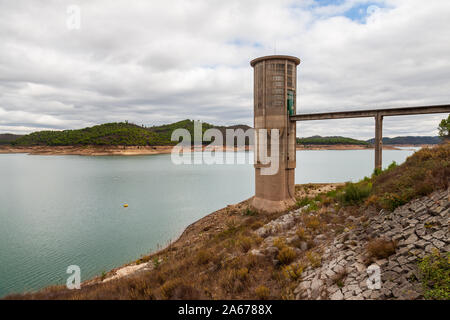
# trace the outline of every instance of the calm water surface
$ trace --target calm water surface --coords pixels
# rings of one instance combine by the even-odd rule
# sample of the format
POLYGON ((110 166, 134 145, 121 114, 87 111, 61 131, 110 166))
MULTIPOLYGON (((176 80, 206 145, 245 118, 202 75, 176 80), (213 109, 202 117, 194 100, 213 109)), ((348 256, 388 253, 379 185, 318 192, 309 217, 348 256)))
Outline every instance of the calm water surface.
MULTIPOLYGON (((254 170, 252 165, 173 165, 168 155, 122 157, 118 156, 91 157, 77 156, 33 156, 22 154, 0 154, 0 296, 10 293, 38 289, 48 285, 65 283, 67 265, 81 266, 82 281, 131 261, 164 245, 170 240, 178 236, 187 225, 208 214, 227 205, 244 200, 252 196, 254 189, 254 170), (128 209, 122 206, 128 202, 128 209)), ((372 173, 375 154, 372 150, 314 151, 297 151, 296 183, 356 181, 372 173)), ((401 164, 414 151, 410 148, 403 150, 383 150, 383 165, 386 166, 394 160, 401 164)), ((245 153, 236 153, 238 157, 252 156, 245 153)))

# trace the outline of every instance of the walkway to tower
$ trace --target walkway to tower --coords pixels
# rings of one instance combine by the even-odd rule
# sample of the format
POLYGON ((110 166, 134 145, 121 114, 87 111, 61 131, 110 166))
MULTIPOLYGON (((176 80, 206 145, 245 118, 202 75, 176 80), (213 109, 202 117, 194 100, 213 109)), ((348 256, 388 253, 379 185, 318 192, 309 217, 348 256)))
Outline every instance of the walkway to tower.
POLYGON ((375 120, 375 169, 382 169, 382 134, 383 118, 387 116, 415 115, 422 114, 450 113, 450 105, 435 105, 433 106, 403 107, 403 108, 376 109, 370 110, 346 111, 338 112, 318 113, 306 114, 298 114, 289 117, 291 121, 306 121, 315 120, 338 119, 350 118, 373 117, 375 120))

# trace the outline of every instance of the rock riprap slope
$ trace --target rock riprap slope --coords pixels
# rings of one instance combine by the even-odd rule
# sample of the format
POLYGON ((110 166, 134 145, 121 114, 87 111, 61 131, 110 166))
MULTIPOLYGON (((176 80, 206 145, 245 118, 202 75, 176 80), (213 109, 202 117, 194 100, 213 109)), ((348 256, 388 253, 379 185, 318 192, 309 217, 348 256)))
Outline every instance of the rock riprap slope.
POLYGON ((328 233, 317 234, 313 239, 302 240, 298 230, 308 221, 308 216, 314 217, 315 213, 306 206, 288 213, 272 221, 256 230, 256 234, 264 239, 259 249, 252 249, 251 254, 262 256, 271 256, 275 265, 280 265, 280 252, 284 243, 288 246, 294 243, 293 250, 296 258, 289 264, 282 266, 289 273, 298 274, 298 281, 294 293, 296 299, 333 299, 337 300, 388 299, 423 299, 423 289, 417 264, 425 256, 434 252, 444 254, 449 253, 449 213, 450 209, 449 190, 442 190, 399 207, 393 212, 372 210, 358 216, 349 215, 346 219, 347 227, 337 236, 330 235, 337 230, 330 229, 328 233), (379 268, 380 282, 368 271, 368 266, 379 268))

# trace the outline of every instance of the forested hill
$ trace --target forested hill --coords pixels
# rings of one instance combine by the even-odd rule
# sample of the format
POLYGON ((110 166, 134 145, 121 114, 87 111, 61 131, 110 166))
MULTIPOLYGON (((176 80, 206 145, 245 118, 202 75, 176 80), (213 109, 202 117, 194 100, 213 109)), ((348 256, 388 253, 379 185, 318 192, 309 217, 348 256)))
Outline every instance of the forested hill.
MULTIPOLYGON (((179 128, 186 129, 190 132, 193 138, 194 128, 194 120, 184 120, 174 123, 160 126, 146 127, 140 126, 126 122, 104 124, 77 130, 49 131, 41 131, 22 136, 17 139, 7 141, 16 146, 65 146, 88 145, 113 145, 136 146, 144 146, 149 145, 153 146, 174 145, 178 142, 171 141, 171 135, 174 130, 179 128)), ((208 129, 212 128, 216 128, 223 132, 228 128, 241 128, 245 130, 250 127, 244 125, 227 127, 221 126, 214 126, 204 122, 202 125, 203 132, 208 129)))
MULTIPOLYGON (((17 146, 62 146, 97 145, 155 146, 173 145, 178 142, 171 141, 171 135, 174 130, 180 128, 187 129, 193 137, 194 129, 194 121, 188 119, 177 122, 171 124, 149 127, 140 126, 126 122, 103 124, 76 130, 50 131, 39 131, 26 135, 0 134, 0 145, 11 144, 17 146)), ((297 138, 297 144, 308 145, 366 145, 373 144, 374 139, 370 139, 366 141, 339 136, 314 136, 303 138, 297 138)), ((437 144, 441 142, 440 137, 420 136, 407 136, 405 137, 383 138, 383 143, 387 145, 392 144, 437 144)), ((225 135, 226 129, 243 129, 244 131, 251 128, 245 125, 225 126, 217 126, 207 123, 202 123, 203 132, 208 129, 215 128, 221 131, 224 135, 224 143, 226 143, 225 135)))
POLYGON ((335 145, 339 144, 344 145, 369 145, 369 143, 365 141, 350 138, 339 136, 324 136, 326 137, 318 136, 314 136, 310 137, 302 138, 297 138, 297 144, 306 145, 335 145))
MULTIPOLYGON (((390 138, 386 137, 382 138, 382 140, 383 144, 390 145, 394 145, 405 144, 409 145, 432 144, 438 144, 442 142, 441 138, 437 136, 433 137, 434 136, 397 136, 399 137, 390 138)), ((374 139, 370 139, 366 141, 372 144, 374 141, 374 139)))
POLYGON ((14 141, 23 136, 24 135, 20 135, 5 133, 7 134, 0 134, 0 145, 4 145, 9 144, 14 141))

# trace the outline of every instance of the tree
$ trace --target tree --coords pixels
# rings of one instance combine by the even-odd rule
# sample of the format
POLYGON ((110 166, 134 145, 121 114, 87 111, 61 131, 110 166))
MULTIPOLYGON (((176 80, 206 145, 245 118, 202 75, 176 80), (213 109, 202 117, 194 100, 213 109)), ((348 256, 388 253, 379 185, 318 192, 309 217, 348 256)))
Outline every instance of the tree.
POLYGON ((449 116, 448 115, 447 119, 442 119, 438 127, 439 132, 439 136, 448 139, 450 136, 449 137, 450 129, 450 113, 449 116))

